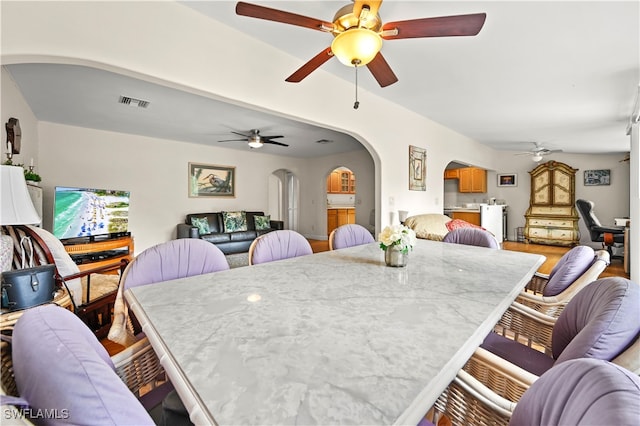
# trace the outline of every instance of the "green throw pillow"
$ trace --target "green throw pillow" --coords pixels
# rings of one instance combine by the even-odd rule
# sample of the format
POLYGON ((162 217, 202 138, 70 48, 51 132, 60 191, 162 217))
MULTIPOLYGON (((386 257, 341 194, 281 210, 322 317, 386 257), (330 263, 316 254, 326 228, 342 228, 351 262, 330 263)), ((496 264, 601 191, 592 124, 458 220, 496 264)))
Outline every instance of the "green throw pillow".
POLYGON ((223 212, 224 232, 230 232, 247 231, 246 215, 244 211, 237 211, 235 212, 223 212))
POLYGON ((270 215, 265 215, 267 216, 254 216, 255 229, 258 230, 265 230, 270 229, 270 215))
POLYGON ((193 217, 191 219, 192 226, 194 226, 198 229, 199 235, 203 235, 211 233, 210 232, 210 230, 208 221, 206 217, 201 218, 197 218, 193 217))

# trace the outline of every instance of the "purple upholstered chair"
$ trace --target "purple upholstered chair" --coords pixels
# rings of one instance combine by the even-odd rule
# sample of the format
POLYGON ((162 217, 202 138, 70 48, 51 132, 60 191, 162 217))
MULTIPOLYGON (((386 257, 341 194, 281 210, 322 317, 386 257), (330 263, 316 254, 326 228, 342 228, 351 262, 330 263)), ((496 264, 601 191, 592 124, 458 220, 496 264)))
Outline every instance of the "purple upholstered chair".
MULTIPOLYGON (((640 329, 640 287, 635 283, 620 277, 600 279, 588 285, 571 300, 557 319, 514 302, 500 321, 501 326, 512 325, 506 329, 520 338, 518 343, 492 332, 459 372, 434 407, 438 413, 445 413, 456 424, 506 424, 516 408, 525 394, 544 377, 576 359, 589 359, 611 361, 637 375, 640 370, 638 365, 640 329), (532 337, 535 333, 534 342, 544 349, 544 353, 519 342, 532 337)), ((529 413, 511 424, 525 425, 554 424, 580 424, 575 421, 558 422, 552 417, 541 423, 529 422, 529 413)), ((556 395, 555 404, 545 408, 551 411, 569 402, 569 397, 556 395)), ((590 424, 622 424, 615 421, 595 422, 590 424)), ((567 380, 565 389, 573 387, 576 382, 567 380)))
POLYGON ((637 425, 640 420, 640 378, 628 370, 606 361, 582 358, 565 362, 552 368, 540 377, 523 395, 516 405, 509 424, 516 425, 544 426, 549 425, 637 425))
POLYGON ((539 313, 516 303, 511 306, 500 322, 529 323, 529 329, 541 334, 533 340, 551 351, 550 355, 546 354, 494 332, 490 333, 480 347, 529 372, 539 376, 555 365, 571 359, 582 358, 593 358, 607 360, 612 360, 630 346, 640 336, 640 285, 620 277, 611 277, 592 282, 571 299, 557 319, 539 313), (550 348, 545 338, 549 337, 549 330, 551 337, 550 348), (533 328, 530 324, 537 322, 539 326, 533 328))
POLYGON ((588 269, 595 260, 594 251, 591 247, 585 246, 576 246, 560 258, 549 274, 549 279, 543 290, 543 296, 555 296, 564 290, 574 281, 588 269))
POLYGON ((148 248, 138 255, 125 269, 115 302, 113 322, 107 338, 124 346, 129 346, 136 342, 135 334, 129 325, 129 313, 124 300, 123 293, 127 289, 139 286, 225 270, 229 269, 229 265, 222 251, 213 244, 203 240, 195 239, 177 239, 148 248))
POLYGON ((590 246, 577 246, 568 251, 556 264, 549 275, 536 272, 525 288, 516 299, 517 302, 530 307, 540 312, 557 318, 568 302, 583 288, 590 283, 596 280, 610 263, 609 253, 605 250, 594 251, 590 246))
POLYGON ((153 425, 153 421, 140 403, 114 371, 114 365, 105 349, 85 324, 71 312, 55 305, 43 305, 26 311, 18 321, 13 332, 12 345, 12 356, 15 378, 19 392, 32 409, 55 414, 58 418, 42 422, 53 424, 93 424, 116 425, 126 424, 153 425))
POLYGON ((477 246, 498 249, 500 248, 498 241, 490 232, 479 228, 466 227, 464 228, 458 228, 451 231, 446 234, 443 239, 443 242, 477 246))
POLYGON ((108 335, 109 339, 128 348, 124 353, 130 354, 128 359, 122 361, 122 369, 117 365, 118 374, 126 381, 130 389, 139 389, 145 386, 154 390, 141 396, 141 401, 146 408, 151 409, 164 399, 163 404, 177 399, 177 408, 171 410, 179 417, 186 418, 184 423, 188 423, 188 415, 171 386, 168 382, 156 388, 156 378, 164 373, 157 357, 153 351, 147 338, 134 327, 134 323, 130 318, 129 311, 123 296, 125 290, 138 286, 216 272, 229 269, 228 263, 222 251, 210 242, 197 239, 177 239, 148 248, 134 258, 124 271, 116 298, 112 325, 108 335), (127 369, 129 365, 139 365, 138 370, 133 374, 127 369))
POLYGON ((357 224, 346 224, 335 229, 330 233, 329 240, 329 246, 330 250, 345 248, 375 242, 374 238, 366 228, 357 224))
POLYGON ((252 265, 313 254, 311 246, 307 240, 300 234, 291 230, 277 230, 260 236, 254 240, 249 249, 249 264, 252 265))

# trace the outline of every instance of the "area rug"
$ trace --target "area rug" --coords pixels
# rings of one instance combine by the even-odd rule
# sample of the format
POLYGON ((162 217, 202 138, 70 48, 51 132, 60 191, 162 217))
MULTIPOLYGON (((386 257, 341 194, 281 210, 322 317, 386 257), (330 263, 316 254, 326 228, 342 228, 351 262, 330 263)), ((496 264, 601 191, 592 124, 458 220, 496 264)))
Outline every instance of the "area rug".
MULTIPOLYGON (((117 291, 119 280, 119 275, 103 274, 91 274, 90 283, 90 301, 93 301, 109 293, 117 291)), ((82 298, 83 303, 86 299, 87 289, 87 277, 83 277, 81 280, 83 293, 82 298)))
POLYGON ((229 264, 230 268, 235 268, 239 267, 248 266, 248 253, 240 253, 236 254, 226 255, 227 260, 229 264))

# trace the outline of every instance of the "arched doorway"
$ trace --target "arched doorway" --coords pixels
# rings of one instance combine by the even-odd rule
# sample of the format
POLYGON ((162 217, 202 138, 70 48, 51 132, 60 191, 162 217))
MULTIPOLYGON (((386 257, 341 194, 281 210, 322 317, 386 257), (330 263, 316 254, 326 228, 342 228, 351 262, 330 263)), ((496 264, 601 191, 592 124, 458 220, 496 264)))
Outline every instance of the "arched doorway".
POLYGON ((273 172, 269 179, 269 213, 271 217, 284 221, 284 229, 298 230, 299 206, 299 182, 297 176, 291 171, 284 169, 280 169, 273 172))

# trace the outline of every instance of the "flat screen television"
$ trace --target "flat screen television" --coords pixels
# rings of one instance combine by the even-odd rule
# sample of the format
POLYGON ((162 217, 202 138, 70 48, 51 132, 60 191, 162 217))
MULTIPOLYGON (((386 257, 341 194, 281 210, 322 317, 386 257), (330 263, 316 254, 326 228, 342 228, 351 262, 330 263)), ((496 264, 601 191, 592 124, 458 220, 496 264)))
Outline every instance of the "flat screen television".
POLYGON ((117 235, 127 234, 128 230, 128 219, 130 191, 65 187, 55 187, 53 226, 53 234, 60 240, 89 237, 117 235))

